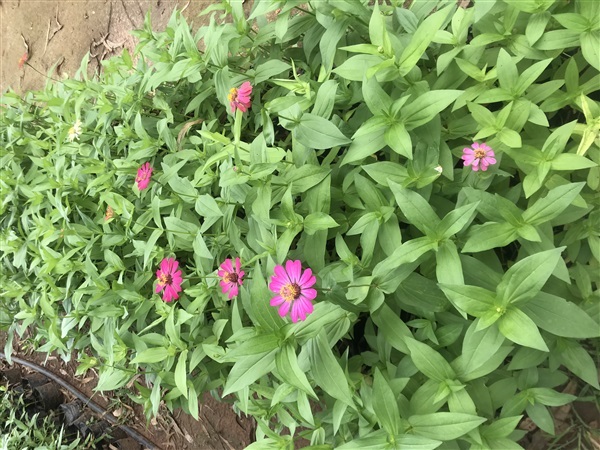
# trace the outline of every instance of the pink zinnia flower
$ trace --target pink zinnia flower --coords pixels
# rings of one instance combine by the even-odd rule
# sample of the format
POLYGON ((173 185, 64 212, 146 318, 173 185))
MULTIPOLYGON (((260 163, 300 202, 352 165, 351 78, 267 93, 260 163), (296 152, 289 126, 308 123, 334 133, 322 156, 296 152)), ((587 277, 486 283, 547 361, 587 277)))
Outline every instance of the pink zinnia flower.
POLYGON ((233 267, 231 259, 227 258, 220 266, 220 270, 218 270, 218 276, 222 278, 220 284, 223 293, 228 293, 228 298, 231 299, 239 294, 239 288, 243 283, 243 277, 246 272, 239 270, 241 269, 240 258, 235 258, 235 270, 233 267))
POLYGON ((278 264, 274 269, 275 274, 272 277, 269 286, 269 290, 279 294, 270 300, 271 306, 279 306, 279 315, 284 318, 291 309, 291 318, 294 323, 300 320, 305 320, 307 316, 313 312, 313 305, 311 301, 317 297, 317 291, 310 287, 315 284, 316 279, 312 274, 312 270, 308 267, 303 273, 300 260, 293 261, 289 260, 285 262, 285 268, 278 264))
POLYGON ((137 186, 140 191, 145 189, 148 187, 151 177, 153 169, 148 162, 144 163, 138 170, 136 180, 137 186))
POLYGON ((252 92, 252 86, 250 82, 246 81, 241 85, 239 89, 235 88, 231 88, 228 97, 229 102, 231 107, 232 113, 235 113, 238 108, 241 112, 246 112, 251 105, 251 101, 250 97, 252 92))
POLYGON ((495 155, 493 150, 489 146, 484 143, 481 144, 474 142, 471 147, 463 149, 463 154, 461 158, 464 162, 465 167, 471 165, 473 171, 478 171, 480 167, 482 171, 486 171, 489 165, 496 163, 495 155))
POLYGON ((169 302, 179 297, 178 292, 182 292, 181 285, 183 280, 181 270, 178 270, 179 263, 173 258, 166 258, 162 260, 159 268, 156 273, 158 281, 156 288, 156 293, 163 291, 163 299, 165 302, 169 302))

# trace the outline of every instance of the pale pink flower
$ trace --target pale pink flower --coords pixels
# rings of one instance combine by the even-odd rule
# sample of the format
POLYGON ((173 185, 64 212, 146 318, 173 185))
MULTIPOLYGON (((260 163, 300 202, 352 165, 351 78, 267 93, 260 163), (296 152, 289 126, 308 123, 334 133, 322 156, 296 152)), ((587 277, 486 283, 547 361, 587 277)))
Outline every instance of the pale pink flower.
POLYGON ((227 258, 220 266, 218 272, 218 276, 222 278, 220 284, 223 293, 228 293, 228 298, 231 299, 239 294, 239 288, 243 283, 243 277, 246 272, 239 270, 241 269, 240 258, 235 258, 235 269, 233 266, 231 259, 227 258))
POLYGON ((151 177, 153 169, 148 162, 144 163, 138 170, 136 180, 137 186, 140 191, 145 189, 148 187, 151 177))
POLYGON ((181 286, 182 282, 183 282, 181 270, 178 270, 179 263, 173 258, 166 258, 161 261, 160 266, 156 273, 158 281, 155 292, 158 293, 163 291, 163 299, 165 302, 169 302, 180 297, 178 293, 182 291, 181 286))
POLYGON ((228 97, 229 102, 231 107, 232 113, 235 113, 238 109, 243 112, 246 112, 251 105, 252 86, 250 82, 246 81, 238 88, 231 88, 228 97))
POLYGON ((494 151, 485 143, 480 144, 476 142, 470 147, 463 149, 463 154, 461 158, 464 162, 465 167, 471 165, 473 171, 478 171, 480 167, 482 171, 486 171, 489 165, 497 163, 496 162, 494 151))
POLYGON ((308 267, 303 273, 300 260, 293 261, 289 260, 285 262, 285 268, 278 264, 274 269, 275 274, 272 277, 269 285, 269 289, 278 294, 270 302, 271 306, 279 306, 279 316, 284 317, 291 311, 290 317, 294 323, 300 320, 305 320, 307 316, 313 312, 313 306, 312 301, 317 297, 317 291, 311 287, 316 283, 316 279, 312 274, 312 270, 308 267))

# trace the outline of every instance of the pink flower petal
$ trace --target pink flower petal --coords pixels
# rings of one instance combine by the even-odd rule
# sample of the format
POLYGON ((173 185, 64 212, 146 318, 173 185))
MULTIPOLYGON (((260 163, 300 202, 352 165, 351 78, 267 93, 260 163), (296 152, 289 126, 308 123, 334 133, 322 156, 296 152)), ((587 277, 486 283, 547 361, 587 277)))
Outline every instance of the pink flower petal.
POLYGON ((301 264, 300 260, 297 260, 293 261, 289 260, 287 261, 286 262, 286 270, 288 274, 289 278, 292 283, 298 283, 298 281, 301 275, 301 264))
POLYGON ((285 270, 282 265, 276 265, 274 269, 275 276, 277 276, 282 282, 286 283, 291 282, 287 272, 285 270))
POLYGON ((314 300, 317 296, 318 295, 316 290, 311 288, 307 289, 303 289, 302 292, 302 296, 308 300, 314 300))
POLYGON ((283 317, 285 317, 289 311, 290 307, 290 302, 286 302, 284 301, 280 306, 278 311, 280 316, 283 317))
POLYGON ((270 305, 272 306, 276 306, 280 305, 286 301, 279 295, 274 297, 270 300, 270 305))
POLYGON ((271 283, 269 284, 269 288, 272 292, 279 293, 281 289, 287 282, 282 281, 279 279, 272 279, 271 283))
POLYGON ((301 288, 308 288, 315 284, 316 283, 316 279, 312 274, 312 270, 309 268, 307 268, 302 275, 299 280, 298 284, 299 284, 301 288))

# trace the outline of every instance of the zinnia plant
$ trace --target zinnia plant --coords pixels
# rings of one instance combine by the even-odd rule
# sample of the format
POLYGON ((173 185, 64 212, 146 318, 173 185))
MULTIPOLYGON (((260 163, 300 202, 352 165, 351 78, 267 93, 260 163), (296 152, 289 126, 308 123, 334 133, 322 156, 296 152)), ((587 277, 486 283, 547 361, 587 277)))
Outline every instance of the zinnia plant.
POLYGON ((228 97, 232 113, 235 113, 237 109, 245 113, 251 105, 252 86, 250 82, 246 81, 238 88, 231 88, 228 97))
POLYGON ((482 171, 486 171, 489 165, 496 164, 496 162, 494 151, 485 143, 480 144, 476 142, 469 147, 463 149, 463 154, 461 158, 464 162, 464 166, 471 166, 473 171, 478 171, 480 167, 482 171))
POLYGON ((272 277, 269 285, 269 289, 277 294, 270 302, 271 306, 279 307, 278 311, 280 316, 284 317, 289 313, 293 323, 305 320, 307 316, 313 312, 313 306, 312 301, 317 297, 317 291, 311 287, 317 282, 309 267, 303 272, 300 260, 293 261, 289 260, 285 263, 285 268, 281 265, 277 265, 274 269, 275 274, 272 277))
POLYGON ((182 291, 181 285, 183 281, 181 270, 178 270, 179 263, 173 258, 166 258, 162 260, 159 268, 156 273, 158 281, 155 292, 158 293, 162 291, 163 299, 166 302, 170 302, 174 299, 178 299, 179 295, 178 293, 182 291))
POLYGON ((227 258, 220 266, 218 272, 218 276, 222 278, 220 282, 223 293, 228 293, 228 298, 231 299, 239 294, 239 288, 243 283, 243 277, 246 273, 241 270, 241 265, 240 258, 235 258, 235 269, 233 266, 231 259, 227 258))
POLYGON ((152 175, 153 169, 148 162, 144 163, 138 170, 137 174, 136 179, 137 186, 140 191, 146 189, 148 186, 152 175))

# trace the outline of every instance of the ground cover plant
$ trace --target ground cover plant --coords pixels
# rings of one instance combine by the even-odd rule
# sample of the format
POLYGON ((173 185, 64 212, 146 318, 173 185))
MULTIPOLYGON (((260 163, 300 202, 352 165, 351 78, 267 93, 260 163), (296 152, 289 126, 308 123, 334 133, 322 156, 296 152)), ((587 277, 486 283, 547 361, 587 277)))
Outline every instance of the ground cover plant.
POLYGON ((572 376, 597 394, 598 281, 600 245, 597 189, 600 184, 599 26, 600 2, 539 0, 372 2, 358 0, 256 1, 248 17, 240 2, 226 0, 208 9, 210 24, 193 33, 176 11, 166 31, 154 32, 148 16, 136 53, 106 60, 101 77, 87 78, 85 60, 77 79, 51 83, 41 92, 2 95, 2 244, 2 323, 12 333, 36 327, 35 349, 78 359, 80 374, 93 367, 100 372, 98 391, 135 387, 129 394, 152 417, 162 403, 198 415, 198 395, 205 391, 233 400, 236 409, 257 419, 257 441, 251 449, 292 448, 302 436, 316 449, 516 449, 524 432, 515 428, 524 415, 549 434, 555 433, 549 407, 566 404, 576 397, 555 390, 572 376), (266 21, 265 14, 277 11, 276 20, 266 21))

